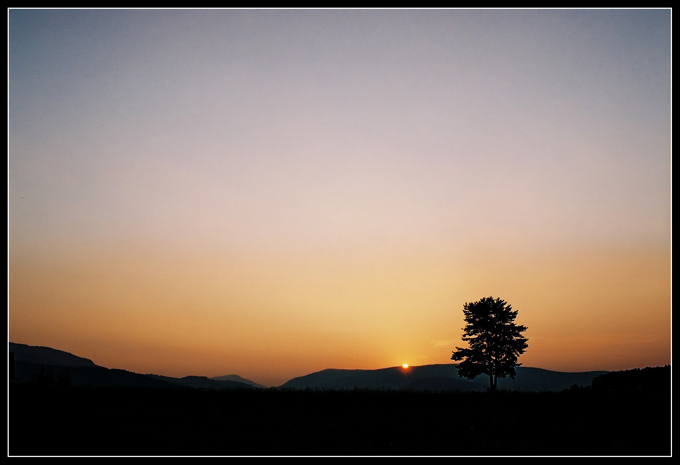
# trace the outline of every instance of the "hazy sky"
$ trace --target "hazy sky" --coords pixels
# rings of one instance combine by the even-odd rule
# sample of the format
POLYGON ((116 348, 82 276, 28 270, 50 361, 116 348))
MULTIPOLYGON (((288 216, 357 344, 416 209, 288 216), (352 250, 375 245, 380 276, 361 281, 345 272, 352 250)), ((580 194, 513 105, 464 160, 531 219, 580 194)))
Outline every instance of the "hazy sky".
POLYGON ((377 368, 450 362, 451 352, 462 345, 463 304, 487 296, 501 297, 519 311, 516 323, 527 325, 528 350, 519 360, 524 365, 564 371, 613 370, 669 364, 671 355, 671 38, 671 10, 12 10, 8 10, 8 273, 8 340, 54 347, 110 367, 172 376, 237 374, 265 385, 279 385, 291 378, 327 368, 377 368))

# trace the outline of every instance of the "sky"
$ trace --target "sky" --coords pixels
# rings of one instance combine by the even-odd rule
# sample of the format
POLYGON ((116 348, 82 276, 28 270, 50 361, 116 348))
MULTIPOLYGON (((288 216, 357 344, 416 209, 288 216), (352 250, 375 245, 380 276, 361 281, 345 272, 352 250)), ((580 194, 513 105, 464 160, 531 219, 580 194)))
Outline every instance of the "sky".
POLYGON ((522 365, 561 371, 617 370, 671 364, 671 9, 109 9, 8 9, 8 340, 67 351, 107 367, 172 376, 236 374, 269 387, 325 368, 374 369, 400 365, 446 364, 462 341, 464 304, 489 296, 502 298, 519 312, 515 323, 527 326, 528 350, 518 359, 522 365))

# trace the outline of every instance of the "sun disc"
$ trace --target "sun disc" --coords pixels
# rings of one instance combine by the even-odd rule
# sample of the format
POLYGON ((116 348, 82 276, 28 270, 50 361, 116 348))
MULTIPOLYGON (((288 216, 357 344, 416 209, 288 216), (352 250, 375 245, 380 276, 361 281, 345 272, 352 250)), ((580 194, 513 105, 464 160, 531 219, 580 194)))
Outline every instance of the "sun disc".
POLYGON ((402 365, 403 368, 406 369, 410 366, 409 365, 405 363, 405 364, 402 365))

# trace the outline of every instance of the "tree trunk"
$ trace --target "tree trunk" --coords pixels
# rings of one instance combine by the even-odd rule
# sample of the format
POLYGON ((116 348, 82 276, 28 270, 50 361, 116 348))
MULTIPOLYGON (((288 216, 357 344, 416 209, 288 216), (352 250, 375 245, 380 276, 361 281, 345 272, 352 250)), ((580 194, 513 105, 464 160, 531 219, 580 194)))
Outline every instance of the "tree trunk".
POLYGON ((489 388, 491 392, 494 392, 496 387, 496 383, 494 378, 494 374, 489 374, 490 381, 490 385, 489 388))

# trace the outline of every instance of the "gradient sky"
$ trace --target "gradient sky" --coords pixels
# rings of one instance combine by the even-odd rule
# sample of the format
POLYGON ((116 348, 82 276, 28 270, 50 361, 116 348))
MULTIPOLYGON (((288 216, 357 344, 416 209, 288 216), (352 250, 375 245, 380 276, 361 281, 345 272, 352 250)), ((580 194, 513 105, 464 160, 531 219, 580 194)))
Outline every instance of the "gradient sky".
POLYGON ((671 363, 671 13, 670 9, 574 10, 8 10, 8 15, 8 337, 11 342, 48 346, 86 357, 105 367, 172 376, 237 374, 270 387, 324 368, 363 368, 450 363, 451 352, 462 345, 463 304, 487 296, 501 297, 519 311, 516 322, 528 326, 529 349, 519 360, 523 365, 563 371, 617 370, 671 363))

